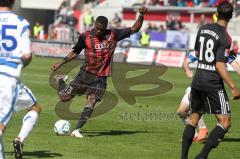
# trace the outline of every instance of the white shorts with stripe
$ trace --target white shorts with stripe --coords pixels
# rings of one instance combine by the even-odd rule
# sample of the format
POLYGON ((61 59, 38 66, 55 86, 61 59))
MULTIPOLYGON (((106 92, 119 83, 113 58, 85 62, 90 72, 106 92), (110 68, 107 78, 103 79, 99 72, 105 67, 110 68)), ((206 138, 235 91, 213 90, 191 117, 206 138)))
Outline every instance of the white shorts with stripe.
POLYGON ((20 110, 29 108, 33 106, 37 101, 31 90, 26 86, 22 83, 20 83, 18 89, 19 87, 18 96, 17 94, 17 99, 14 110, 16 111, 20 111, 20 110))
POLYGON ((6 74, 0 74, 0 111, 0 123, 6 126, 10 119, 14 110, 15 105, 16 103, 18 92, 18 81, 16 78, 10 77, 6 74))

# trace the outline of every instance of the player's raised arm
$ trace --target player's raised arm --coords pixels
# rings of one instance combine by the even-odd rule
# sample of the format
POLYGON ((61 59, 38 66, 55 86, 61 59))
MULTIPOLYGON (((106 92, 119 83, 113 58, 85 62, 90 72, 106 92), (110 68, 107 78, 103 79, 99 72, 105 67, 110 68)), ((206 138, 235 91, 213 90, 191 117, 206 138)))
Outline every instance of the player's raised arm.
POLYGON ((132 27, 131 28, 131 34, 138 32, 142 26, 144 18, 145 13, 149 10, 145 7, 143 6, 137 11, 139 11, 139 15, 136 21, 132 27))
POLYGON ((68 53, 68 55, 59 63, 53 64, 51 67, 52 70, 55 71, 63 65, 71 61, 77 57, 86 46, 84 40, 84 36, 82 33, 79 37, 77 44, 74 46, 72 51, 68 53))
POLYGON ((59 63, 56 63, 52 65, 51 69, 55 71, 63 65, 74 59, 79 55, 72 51, 70 52, 69 52, 67 56, 59 63))

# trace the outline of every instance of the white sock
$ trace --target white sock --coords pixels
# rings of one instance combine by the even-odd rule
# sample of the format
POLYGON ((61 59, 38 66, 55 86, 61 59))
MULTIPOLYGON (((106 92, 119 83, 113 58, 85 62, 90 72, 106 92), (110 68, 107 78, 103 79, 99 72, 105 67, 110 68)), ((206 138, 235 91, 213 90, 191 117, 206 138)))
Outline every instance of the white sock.
POLYGON ((23 142, 32 130, 38 118, 38 113, 34 111, 30 111, 24 116, 23 120, 23 124, 20 132, 18 136, 19 137, 21 142, 23 142))
POLYGON ((196 129, 195 131, 194 138, 197 138, 198 137, 198 133, 196 129))
POLYGON ((203 117, 202 115, 198 122, 198 125, 199 129, 204 128, 206 128, 206 126, 203 119, 203 117))
POLYGON ((2 139, 3 134, 1 130, 0 131, 0 159, 4 159, 4 145, 2 139))

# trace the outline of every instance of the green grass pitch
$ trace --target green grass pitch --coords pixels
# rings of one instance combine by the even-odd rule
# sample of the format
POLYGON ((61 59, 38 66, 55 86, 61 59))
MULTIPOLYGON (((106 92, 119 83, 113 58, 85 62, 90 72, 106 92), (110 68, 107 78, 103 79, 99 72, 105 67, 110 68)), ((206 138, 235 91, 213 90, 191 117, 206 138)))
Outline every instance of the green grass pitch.
MULTIPOLYGON (((41 158, 48 159, 54 158, 59 159, 155 159, 179 159, 180 153, 182 132, 184 127, 181 120, 175 116, 175 112, 185 90, 191 81, 184 75, 182 69, 169 68, 166 73, 158 78, 163 79, 173 84, 173 88, 163 94, 145 97, 137 97, 135 104, 131 105, 119 96, 114 86, 111 78, 108 79, 108 91, 114 93, 118 98, 118 103, 115 108, 104 114, 88 121, 83 130, 84 138, 80 139, 67 136, 56 136, 53 131, 53 127, 55 122, 60 119, 55 112, 55 106, 58 100, 55 90, 49 86, 50 65, 59 61, 59 59, 34 57, 33 61, 22 73, 22 80, 34 93, 42 107, 42 111, 38 122, 31 134, 26 140, 24 144, 24 158, 29 159, 41 158), (154 118, 149 118, 149 114, 158 115, 154 118)), ((231 101, 232 115, 232 127, 225 139, 218 148, 211 152, 209 159, 235 159, 239 158, 240 129, 240 112, 239 101, 231 101)), ((26 111, 21 111, 14 114, 12 119, 9 123, 4 138, 6 158, 12 158, 12 141, 18 133, 22 123, 22 118, 26 111)), ((76 97, 71 107, 71 111, 76 112, 80 112, 85 104, 85 97, 76 97)), ((190 152, 191 159, 201 150, 203 143, 193 143, 190 152)), ((210 130, 215 126, 216 121, 213 116, 205 115, 206 123, 210 130)), ((140 90, 148 89, 151 85, 132 86, 131 89, 140 90)), ((145 70, 131 71, 128 77, 136 76, 145 70)), ((239 81, 239 77, 234 73, 231 74, 235 81, 239 81)), ((78 67, 69 73, 73 76, 78 71, 78 67)), ((70 120, 73 129, 76 124, 77 120, 70 120)), ((120 81, 116 84, 121 87, 126 83, 120 81)), ((127 69, 127 65, 122 63, 121 68, 127 69)), ((153 80, 148 75, 146 80, 153 80)), ((112 72, 117 74, 120 72, 112 72)))

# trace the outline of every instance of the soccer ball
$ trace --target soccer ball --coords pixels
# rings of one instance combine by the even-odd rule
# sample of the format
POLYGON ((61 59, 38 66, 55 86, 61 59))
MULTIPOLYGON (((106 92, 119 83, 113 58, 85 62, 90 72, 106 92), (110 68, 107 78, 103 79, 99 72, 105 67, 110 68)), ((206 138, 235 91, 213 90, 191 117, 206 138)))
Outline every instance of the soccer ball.
POLYGON ((65 120, 59 120, 55 123, 54 128, 54 132, 58 135, 67 135, 71 132, 70 131, 71 126, 69 122, 65 120))

